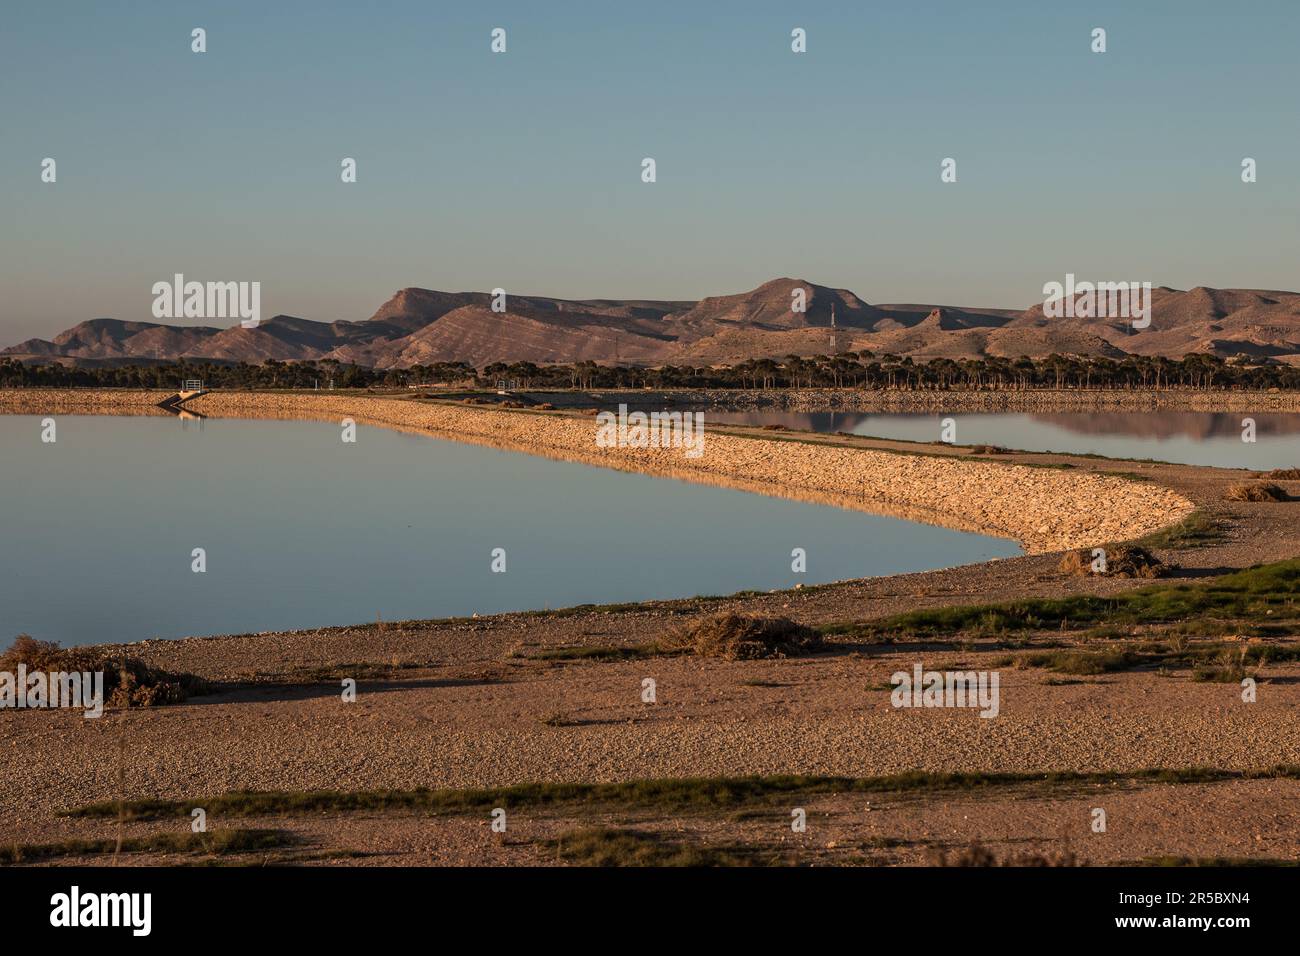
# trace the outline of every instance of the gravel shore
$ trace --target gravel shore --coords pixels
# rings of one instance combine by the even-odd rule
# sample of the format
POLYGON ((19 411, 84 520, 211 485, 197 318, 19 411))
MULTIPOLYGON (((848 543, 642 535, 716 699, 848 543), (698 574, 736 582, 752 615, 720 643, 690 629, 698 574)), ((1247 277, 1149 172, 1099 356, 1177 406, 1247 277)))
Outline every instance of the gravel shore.
MULTIPOLYGON (((1026 466, 981 457, 961 459, 917 449, 884 451, 790 438, 760 437, 742 430, 709 427, 706 414, 702 456, 692 459, 679 448, 597 447, 595 419, 564 414, 326 393, 212 392, 186 402, 186 409, 208 416, 353 421, 530 454, 828 504, 1014 539, 1029 553, 1043 553, 1140 537, 1177 521, 1194 510, 1190 501, 1170 489, 1121 477, 1026 466)), ((145 391, 17 390, 0 393, 0 411, 46 414, 131 414, 152 408, 167 394, 145 391)))
POLYGON ((189 409, 209 416, 300 418, 340 421, 349 417, 360 423, 420 431, 435 436, 628 471, 731 486, 762 493, 826 503, 1015 539, 1031 554, 1140 537, 1183 518, 1193 510, 1192 502, 1168 488, 1118 477, 1004 463, 996 460, 887 452, 786 439, 746 437, 707 429, 702 457, 690 458, 679 448, 598 448, 595 420, 564 415, 366 397, 264 393, 213 392, 186 403, 189 409))

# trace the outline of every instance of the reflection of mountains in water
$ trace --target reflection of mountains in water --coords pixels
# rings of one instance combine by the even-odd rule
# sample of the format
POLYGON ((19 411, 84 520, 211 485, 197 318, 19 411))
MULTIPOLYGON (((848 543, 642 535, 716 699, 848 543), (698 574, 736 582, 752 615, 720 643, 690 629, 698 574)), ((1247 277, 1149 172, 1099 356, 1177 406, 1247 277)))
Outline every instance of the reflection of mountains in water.
POLYGON ((1217 438, 1241 438, 1244 419, 1251 418, 1256 422, 1256 435, 1282 435, 1300 433, 1300 414, 1266 414, 1187 412, 1099 412, 1083 413, 1032 414, 1033 420, 1078 434, 1162 439, 1186 437, 1198 440, 1217 438))
POLYGON ((854 432, 866 422, 877 415, 862 413, 832 412, 788 412, 767 410, 752 412, 723 412, 707 407, 691 408, 705 412, 706 423, 710 421, 758 426, 779 425, 794 430, 813 431, 821 433, 854 432))
MULTIPOLYGON (((1217 438, 1241 438, 1243 418, 1254 418, 1258 436, 1300 434, 1300 413, 1250 413, 1162 412, 1102 412, 1035 414, 1024 415, 1030 420, 1076 434, 1099 436, 1162 439, 1184 437, 1199 441, 1217 438)), ((1025 413, 1010 412, 1000 416, 996 413, 942 412, 912 413, 797 412, 764 411, 751 413, 735 413, 718 417, 724 420, 756 425, 779 424, 791 429, 816 431, 823 433, 843 432, 873 434, 869 421, 883 417, 902 419, 936 419, 943 415, 1018 418, 1025 413)), ((712 416, 706 409, 706 420, 712 416)))

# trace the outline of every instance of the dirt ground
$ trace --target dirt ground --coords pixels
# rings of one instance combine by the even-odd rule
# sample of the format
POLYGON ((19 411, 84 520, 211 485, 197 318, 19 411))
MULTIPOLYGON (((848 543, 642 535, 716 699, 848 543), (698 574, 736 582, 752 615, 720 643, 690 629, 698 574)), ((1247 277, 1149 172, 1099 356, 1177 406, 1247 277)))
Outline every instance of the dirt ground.
MULTIPOLYGON (((1062 680, 1047 670, 1002 667, 1000 716, 985 720, 972 710, 891 707, 889 675, 921 661, 927 669, 997 670, 1007 650, 996 642, 903 640, 891 645, 833 636, 825 653, 790 659, 739 661, 666 656, 627 660, 569 658, 576 650, 644 646, 704 614, 735 610, 820 625, 867 621, 919 608, 1076 593, 1114 593, 1150 582, 1062 575, 1058 553, 945 570, 755 595, 453 620, 360 625, 309 631, 139 643, 127 650, 154 665, 215 680, 217 692, 173 706, 112 712, 100 721, 65 712, 0 712, 0 847, 117 837, 116 820, 59 816, 59 812, 101 800, 163 798, 194 802, 238 790, 343 791, 788 774, 870 777, 920 769, 939 773, 1080 771, 1114 776, 1089 784, 1008 784, 971 789, 810 795, 700 811, 615 804, 507 807, 507 832, 494 833, 486 813, 440 815, 404 810, 277 814, 210 819, 209 827, 269 828, 292 835, 287 846, 235 859, 328 864, 534 864, 586 862, 581 833, 600 826, 659 848, 684 845, 723 854, 721 862, 925 864, 980 843, 1002 858, 1039 854, 1080 863, 1118 863, 1165 857, 1300 860, 1300 782, 1289 777, 1172 783, 1124 777, 1149 768, 1212 768, 1247 771, 1300 762, 1300 663, 1263 666, 1257 703, 1245 704, 1235 683, 1194 682, 1183 670, 1139 669, 1062 680), (341 700, 341 682, 351 674, 359 683, 356 703, 341 700), (796 805, 807 811, 806 831, 791 831, 790 812, 796 805), (1107 831, 1093 833, 1091 813, 1106 810, 1107 831), (655 681, 656 702, 641 699, 646 678, 655 681)), ((1157 551, 1187 583, 1300 554, 1300 502, 1227 502, 1223 493, 1246 472, 1059 455, 1010 454, 996 460, 1138 474, 1189 499, 1220 529, 1221 538, 1189 549, 1157 551)), ((189 830, 188 817, 123 824, 124 836, 189 830)), ((907 443, 827 436, 808 440, 882 450, 915 448, 907 443)), ((190 862, 203 856, 141 853, 123 855, 125 862, 190 862)), ((925 446, 928 453, 962 456, 965 450, 925 446)), ((55 862, 95 862, 74 853, 55 862)), ((1300 496, 1300 482, 1281 483, 1300 496)))

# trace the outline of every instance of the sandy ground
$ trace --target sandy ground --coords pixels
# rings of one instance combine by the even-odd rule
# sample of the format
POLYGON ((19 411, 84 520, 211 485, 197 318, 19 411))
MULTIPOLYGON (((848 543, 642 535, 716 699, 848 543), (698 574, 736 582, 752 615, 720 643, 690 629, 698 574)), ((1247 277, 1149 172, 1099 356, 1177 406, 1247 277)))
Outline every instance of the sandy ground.
MULTIPOLYGON (((1192 683, 1185 672, 1132 671, 1061 681, 1042 670, 1004 671, 1001 715, 985 721, 969 710, 898 710, 889 705, 888 674, 921 661, 929 668, 988 669, 1002 652, 982 645, 863 645, 840 639, 828 654, 790 660, 731 662, 683 657, 617 662, 538 660, 547 649, 645 644, 705 612, 731 608, 818 624, 869 619, 914 608, 1037 595, 1118 591, 1142 582, 1063 577, 1050 553, 981 565, 715 601, 658 602, 617 609, 344 627, 312 631, 141 643, 130 649, 152 663, 225 682, 220 692, 173 707, 117 712, 95 722, 66 712, 0 712, 0 846, 116 833, 111 821, 59 818, 58 810, 121 796, 193 799, 240 789, 339 789, 496 786, 529 781, 613 781, 660 777, 795 773, 862 776, 903 771, 1129 771, 1153 767, 1252 769, 1300 761, 1300 664, 1266 666, 1257 703, 1244 705, 1234 684, 1192 683), (360 676, 357 703, 340 700, 340 679, 350 673, 360 676), (640 700, 645 677, 656 680, 657 703, 640 700)), ((790 834, 787 806, 753 818, 634 813, 622 809, 522 811, 503 838, 479 818, 369 813, 214 823, 289 829, 303 839, 302 862, 511 864, 557 861, 551 839, 574 829, 599 825, 671 830, 676 839, 802 849, 799 862, 925 863, 936 853, 982 841, 1001 852, 1068 852, 1085 862, 1115 862, 1168 854, 1297 859, 1300 785, 1284 779, 1206 784, 1120 785, 1104 795, 1112 823, 1106 835, 1090 832, 1087 815, 1098 795, 1073 789, 1004 788, 972 794, 924 793, 870 800, 839 796, 809 798, 809 832, 790 834)), ((1112 481, 1177 497, 1222 521, 1226 537, 1210 546, 1164 554, 1188 580, 1300 554, 1299 503, 1226 503, 1222 494, 1243 472, 1053 455, 1010 455, 990 463, 923 458, 954 469, 1017 467, 1017 473, 1112 481), (1098 472, 1138 472, 1149 480, 1131 483, 1098 472)), ((770 442, 780 451, 809 449, 887 457, 916 446, 865 439, 812 438, 806 443, 770 442)), ((709 441, 766 442, 758 430, 734 429, 709 441)), ((186 823, 129 824, 131 833, 186 823)), ((939 448, 936 456, 964 457, 962 450, 939 448)))
MULTIPOLYGON (((507 810, 507 832, 492 832, 489 815, 439 816, 402 811, 317 815, 210 818, 211 830, 240 827, 283 831, 294 839, 286 848, 240 856, 240 862, 362 866, 543 866, 567 863, 562 847, 573 833, 600 827, 651 834, 673 844, 713 846, 741 845, 752 850, 759 860, 778 859, 809 865, 934 865, 941 854, 956 860, 978 834, 978 844, 1004 860, 1036 856, 1086 865, 1122 865, 1175 855, 1191 859, 1296 860, 1300 815, 1300 781, 1250 780, 1207 784, 1090 784, 1048 791, 1036 786, 1003 787, 981 793, 869 794, 812 797, 798 802, 807 815, 804 833, 791 830, 793 804, 789 800, 741 812, 668 812, 641 809, 619 814, 601 810, 507 810), (1091 829, 1096 808, 1106 811, 1106 832, 1091 829)), ((57 835, 99 840, 117 833, 116 824, 81 820, 64 822, 57 835)), ((161 832, 189 832, 189 821, 178 819, 123 825, 125 839, 161 832)), ((201 861, 212 857, 140 852, 122 858, 128 863, 161 865, 201 861)), ((102 864, 103 858, 86 855, 59 858, 62 864, 102 864)))

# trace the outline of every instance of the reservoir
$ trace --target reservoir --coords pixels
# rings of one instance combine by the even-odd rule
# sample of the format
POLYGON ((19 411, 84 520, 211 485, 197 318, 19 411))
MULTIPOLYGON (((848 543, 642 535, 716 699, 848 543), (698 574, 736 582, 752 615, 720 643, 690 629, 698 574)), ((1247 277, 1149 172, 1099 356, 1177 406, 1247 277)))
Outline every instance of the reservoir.
POLYGON ((57 416, 57 441, 42 443, 41 416, 0 414, 0 648, 21 633, 67 645, 317 627, 734 593, 954 566, 1023 553, 1017 542, 828 506, 560 461, 363 426, 355 444, 342 443, 337 425, 319 422, 223 419, 186 420, 165 416, 57 416), (791 571, 796 548, 806 553, 806 573, 791 571))

